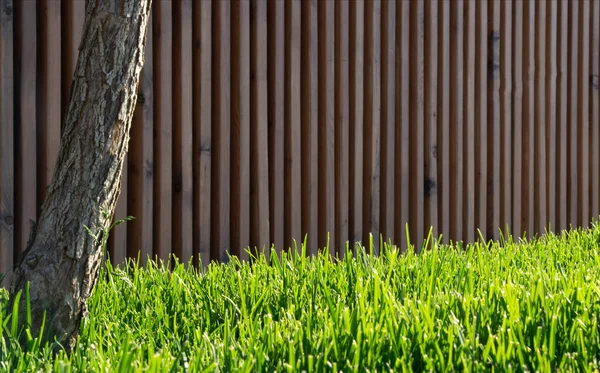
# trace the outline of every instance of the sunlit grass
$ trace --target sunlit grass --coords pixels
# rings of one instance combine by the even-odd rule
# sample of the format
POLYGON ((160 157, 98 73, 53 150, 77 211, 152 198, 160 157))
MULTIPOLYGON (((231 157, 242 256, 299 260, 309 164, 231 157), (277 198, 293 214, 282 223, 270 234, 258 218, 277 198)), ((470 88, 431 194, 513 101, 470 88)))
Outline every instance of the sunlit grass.
POLYGON ((514 242, 510 236, 500 242, 478 243, 460 250, 432 243, 419 255, 409 252, 403 255, 395 247, 385 246, 378 257, 365 254, 370 248, 351 253, 336 261, 325 254, 308 258, 304 245, 296 252, 257 257, 253 264, 243 263, 233 257, 228 264, 212 264, 202 271, 176 263, 150 263, 142 269, 135 263, 104 270, 89 302, 90 314, 83 322, 81 336, 72 354, 61 352, 53 356, 49 346, 39 346, 34 338, 29 338, 29 352, 24 352, 15 340, 17 334, 5 298, 0 297, 0 319, 4 330, 0 345, 0 371, 116 371, 120 372, 305 371, 450 371, 454 370, 539 371, 593 371, 600 368, 600 334, 598 316, 600 312, 600 227, 594 224, 589 230, 571 230, 558 235, 552 233, 535 240, 514 242))

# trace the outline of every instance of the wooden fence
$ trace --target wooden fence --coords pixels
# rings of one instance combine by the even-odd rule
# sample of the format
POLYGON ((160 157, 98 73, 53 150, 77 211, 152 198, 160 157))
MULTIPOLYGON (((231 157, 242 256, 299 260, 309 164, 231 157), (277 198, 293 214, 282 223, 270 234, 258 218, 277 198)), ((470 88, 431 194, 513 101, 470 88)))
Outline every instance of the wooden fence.
MULTIPOLYGON (((600 1, 396 1, 236 0, 228 1, 154 0, 145 61, 117 218, 132 214, 137 219, 117 228, 109 241, 112 258, 117 262, 138 253, 166 258, 172 251, 185 261, 192 255, 204 262, 224 259, 227 251, 245 258, 244 246, 286 248, 307 234, 311 253, 328 242, 331 254, 343 249, 346 241, 367 240, 370 233, 406 247, 405 223, 409 223, 411 242, 421 242, 429 229, 451 240, 473 241, 479 237, 478 228, 486 238, 498 237, 499 226, 517 235, 563 229, 571 225, 585 225, 600 212, 599 178, 600 168, 599 137, 600 1)), ((61 117, 66 105, 84 19, 83 0, 0 0, 0 272, 5 271, 27 244, 30 221, 38 216, 59 147, 61 117)))

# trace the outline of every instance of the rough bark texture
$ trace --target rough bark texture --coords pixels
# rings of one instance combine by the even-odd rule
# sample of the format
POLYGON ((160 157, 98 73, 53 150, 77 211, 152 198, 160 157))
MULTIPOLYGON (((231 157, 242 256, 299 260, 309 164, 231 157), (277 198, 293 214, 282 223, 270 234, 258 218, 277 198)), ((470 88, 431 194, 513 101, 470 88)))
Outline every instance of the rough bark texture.
MULTIPOLYGON (((29 246, 15 266, 11 281, 12 298, 30 282, 30 294, 33 332, 37 334, 46 311, 46 336, 64 343, 71 343, 77 335, 81 319, 87 311, 86 304, 96 282, 102 257, 101 246, 86 230, 86 226, 96 233, 106 229, 111 222, 102 212, 113 214, 119 193, 123 161, 127 150, 131 120, 136 102, 138 81, 144 58, 145 37, 151 0, 87 0, 85 24, 67 112, 64 122, 59 155, 39 220, 32 234, 29 246)), ((19 320, 25 322, 25 301, 20 301, 19 320)))

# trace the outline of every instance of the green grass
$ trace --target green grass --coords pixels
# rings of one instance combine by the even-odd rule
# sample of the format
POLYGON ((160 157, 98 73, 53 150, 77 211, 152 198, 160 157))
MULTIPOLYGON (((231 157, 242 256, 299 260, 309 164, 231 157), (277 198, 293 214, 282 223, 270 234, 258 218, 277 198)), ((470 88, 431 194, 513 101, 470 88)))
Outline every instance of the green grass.
MULTIPOLYGON (((226 265, 213 264, 201 272, 176 263, 152 264, 140 269, 135 263, 104 271, 90 300, 90 315, 82 322, 82 332, 74 352, 53 354, 50 346, 40 346, 35 338, 29 337, 29 353, 18 346, 10 312, 0 305, 0 315, 4 331, 0 345, 0 371, 90 371, 147 372, 278 371, 335 372, 432 371, 593 371, 600 368, 600 227, 594 224, 589 230, 574 230, 516 243, 510 238, 498 242, 470 245, 462 250, 438 245, 420 255, 402 254, 393 247, 384 247, 381 256, 375 257, 359 252, 336 261, 324 254, 314 258, 296 253, 285 253, 268 260, 262 256, 251 266, 234 258, 226 265)), ((0 304, 6 305, 6 300, 0 295, 0 304)))

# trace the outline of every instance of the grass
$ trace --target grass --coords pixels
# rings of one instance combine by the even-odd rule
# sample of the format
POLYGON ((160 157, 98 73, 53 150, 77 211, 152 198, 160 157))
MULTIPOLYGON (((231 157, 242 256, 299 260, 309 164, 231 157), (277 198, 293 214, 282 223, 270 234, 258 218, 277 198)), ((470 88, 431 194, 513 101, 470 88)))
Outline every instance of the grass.
POLYGON ((380 256, 369 256, 362 250, 335 261, 324 253, 315 258, 304 255, 305 248, 268 259, 261 255, 251 266, 234 258, 227 264, 213 264, 201 271, 173 262, 148 265, 142 269, 135 263, 104 270, 89 303, 90 315, 82 321, 82 333, 73 352, 52 354, 50 345, 42 346, 30 336, 27 353, 15 342, 17 335, 10 311, 6 309, 6 298, 0 294, 0 319, 4 328, 0 346, 0 371, 189 372, 323 371, 366 372, 401 371, 597 371, 600 367, 600 227, 594 223, 590 229, 566 231, 559 235, 551 233, 536 240, 515 242, 509 237, 498 242, 471 244, 462 250, 434 243, 433 248, 418 255, 412 253, 402 254, 393 247, 385 246, 380 256))

